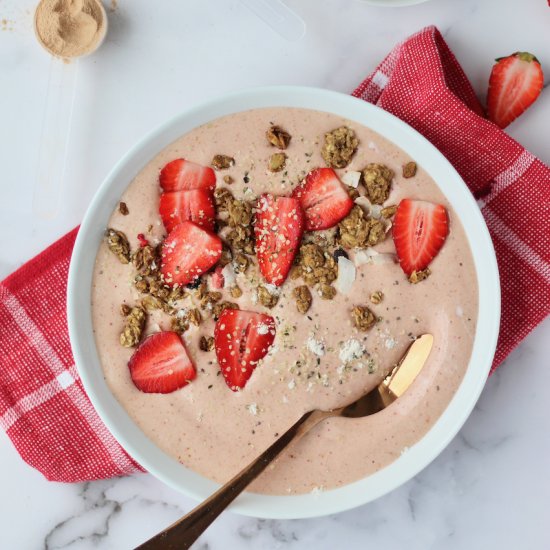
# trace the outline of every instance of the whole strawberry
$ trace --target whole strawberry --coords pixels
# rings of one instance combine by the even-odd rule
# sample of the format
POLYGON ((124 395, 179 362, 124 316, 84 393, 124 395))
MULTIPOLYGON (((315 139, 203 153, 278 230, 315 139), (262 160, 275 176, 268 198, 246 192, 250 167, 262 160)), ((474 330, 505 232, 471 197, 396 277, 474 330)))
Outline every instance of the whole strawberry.
POLYGON ((488 118, 503 129, 524 112, 539 96, 543 87, 543 74, 540 63, 535 56, 527 52, 517 52, 509 56, 497 59, 491 73, 487 100, 488 106, 488 118))

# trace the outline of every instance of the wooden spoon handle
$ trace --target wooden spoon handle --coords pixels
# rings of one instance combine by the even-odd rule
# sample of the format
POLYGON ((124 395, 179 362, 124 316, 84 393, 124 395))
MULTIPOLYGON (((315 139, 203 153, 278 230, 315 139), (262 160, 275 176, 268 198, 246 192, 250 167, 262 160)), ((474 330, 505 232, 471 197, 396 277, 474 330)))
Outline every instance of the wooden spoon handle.
POLYGON ((186 515, 163 531, 136 548, 143 550, 164 549, 183 550, 188 549, 218 516, 281 452, 291 441, 299 439, 314 427, 317 423, 333 414, 321 411, 312 411, 306 413, 257 458, 207 499, 186 515))

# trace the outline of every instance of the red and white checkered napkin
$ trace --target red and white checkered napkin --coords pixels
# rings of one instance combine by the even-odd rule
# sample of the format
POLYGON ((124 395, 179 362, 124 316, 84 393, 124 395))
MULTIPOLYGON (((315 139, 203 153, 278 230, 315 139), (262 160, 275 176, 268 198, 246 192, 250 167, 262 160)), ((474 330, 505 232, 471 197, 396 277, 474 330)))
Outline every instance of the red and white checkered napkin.
MULTIPOLYGON (((550 170, 493 124, 483 119, 483 111, 461 68, 436 29, 428 27, 395 48, 371 76, 360 85, 354 95, 379 105, 412 125, 437 146, 456 167, 479 200, 497 250, 503 293, 501 333, 493 368, 499 365, 507 355, 550 311, 550 249, 549 236, 550 170)), ((140 467, 122 449, 103 425, 87 398, 75 368, 67 333, 65 293, 69 261, 76 234, 75 229, 0 284, 0 423, 24 459, 51 480, 71 482, 104 478, 140 471, 140 467)))
POLYGON ((436 27, 428 27, 396 46, 374 72, 352 94, 377 105, 397 116, 419 131, 441 151, 459 172, 478 201, 492 237, 498 261, 502 291, 502 309, 499 341, 492 369, 496 368, 530 331, 550 313, 550 169, 495 125, 484 119, 483 109, 461 67, 436 27))

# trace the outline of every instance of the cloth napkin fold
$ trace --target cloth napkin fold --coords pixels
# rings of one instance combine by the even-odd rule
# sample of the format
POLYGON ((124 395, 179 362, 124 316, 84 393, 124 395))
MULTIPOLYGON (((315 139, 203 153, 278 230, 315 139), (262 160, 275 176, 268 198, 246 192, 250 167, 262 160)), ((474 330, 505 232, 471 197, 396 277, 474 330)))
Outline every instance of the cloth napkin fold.
MULTIPOLYGON (((502 308, 501 331, 493 368, 497 367, 514 347, 550 312, 550 244, 549 240, 550 170, 500 129, 483 118, 483 109, 465 75, 437 29, 430 26, 399 44, 352 95, 378 105, 404 120, 428 138, 453 163, 477 198, 490 230, 498 257, 502 288, 502 308)), ((44 474, 48 480, 72 482, 112 477, 141 471, 140 466, 126 454, 102 423, 86 396, 74 365, 67 331, 65 295, 69 262, 77 228, 0 283, 0 426, 5 430, 24 460, 44 474)))

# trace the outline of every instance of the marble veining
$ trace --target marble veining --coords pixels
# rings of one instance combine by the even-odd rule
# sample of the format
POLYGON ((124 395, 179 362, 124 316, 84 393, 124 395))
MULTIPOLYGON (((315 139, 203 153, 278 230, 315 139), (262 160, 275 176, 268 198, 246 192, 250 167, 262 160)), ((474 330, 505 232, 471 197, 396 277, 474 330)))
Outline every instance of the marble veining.
MULTIPOLYGON (((236 0, 152 3, 146 0, 121 0, 104 3, 110 9, 110 34, 98 54, 79 61, 77 91, 61 211, 54 221, 34 218, 31 204, 50 58, 35 45, 31 25, 34 0, 0 0, 0 20, 7 19, 11 30, 0 30, 1 126, 11 131, 0 133, 0 164, 3 169, 0 220, 4 242, 0 252, 0 278, 78 223, 99 183, 122 154, 144 133, 192 103, 247 86, 290 83, 351 91, 397 42, 427 24, 438 24, 482 99, 485 95, 487 78, 494 58, 519 50, 534 51, 549 72, 550 54, 547 44, 550 10, 544 0, 522 3, 520 11, 513 0, 435 0, 408 8, 385 9, 367 5, 360 0, 286 0, 307 21, 307 35, 296 44, 284 41, 236 0)), ((550 499, 548 407, 550 328, 548 319, 516 350, 489 381, 468 422, 443 453, 411 481, 381 499, 347 512, 318 519, 283 521, 248 518, 226 513, 195 544, 198 550, 382 548, 386 550, 540 549, 547 547, 547 512, 550 499)), ((131 549, 190 510, 194 503, 146 474, 74 485, 49 483, 21 460, 4 433, 0 432, 0 548, 10 550, 80 550, 131 549)), ((550 163, 547 122, 550 115, 550 97, 547 93, 507 131, 546 163, 550 163)))

